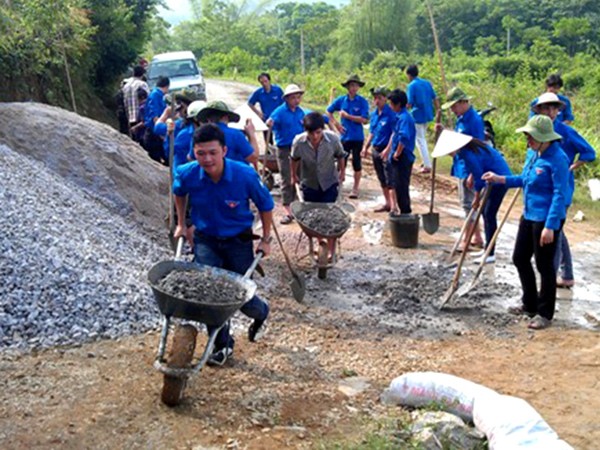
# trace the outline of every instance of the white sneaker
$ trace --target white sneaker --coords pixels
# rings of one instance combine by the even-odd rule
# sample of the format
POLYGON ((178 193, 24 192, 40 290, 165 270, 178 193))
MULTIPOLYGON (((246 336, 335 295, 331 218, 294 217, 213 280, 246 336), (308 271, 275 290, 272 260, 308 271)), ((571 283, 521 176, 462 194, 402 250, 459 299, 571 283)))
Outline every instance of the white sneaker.
POLYGON ((471 256, 475 258, 481 258, 486 252, 486 250, 484 249, 481 250, 476 252, 471 253, 471 256))
MULTIPOLYGON (((485 264, 488 264, 495 263, 496 260, 495 255, 489 255, 485 260, 485 264)), ((482 260, 484 255, 479 256, 481 257, 476 258, 473 260, 473 264, 481 264, 482 260)))

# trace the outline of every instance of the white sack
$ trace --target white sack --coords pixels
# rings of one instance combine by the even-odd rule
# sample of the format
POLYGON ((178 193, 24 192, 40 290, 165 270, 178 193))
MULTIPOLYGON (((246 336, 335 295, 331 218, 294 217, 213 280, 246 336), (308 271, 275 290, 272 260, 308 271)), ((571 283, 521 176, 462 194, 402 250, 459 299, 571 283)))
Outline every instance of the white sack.
POLYGON ((246 124, 247 118, 251 119, 256 131, 259 132, 266 131, 268 128, 266 124, 260 118, 250 107, 247 103, 246 103, 241 106, 235 109, 234 112, 240 115, 240 121, 233 123, 231 122, 227 125, 232 128, 243 130, 246 124))

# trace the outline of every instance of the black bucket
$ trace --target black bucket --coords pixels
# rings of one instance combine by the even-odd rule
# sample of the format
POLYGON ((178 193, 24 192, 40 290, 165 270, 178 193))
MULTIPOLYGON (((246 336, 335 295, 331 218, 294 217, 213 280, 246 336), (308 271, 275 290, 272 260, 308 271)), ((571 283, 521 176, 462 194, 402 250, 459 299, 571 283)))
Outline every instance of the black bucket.
POLYGON ((420 217, 418 215, 408 214, 403 214, 399 215, 390 215, 389 220, 392 242, 395 247, 404 248, 416 248, 418 244, 418 238, 420 217))

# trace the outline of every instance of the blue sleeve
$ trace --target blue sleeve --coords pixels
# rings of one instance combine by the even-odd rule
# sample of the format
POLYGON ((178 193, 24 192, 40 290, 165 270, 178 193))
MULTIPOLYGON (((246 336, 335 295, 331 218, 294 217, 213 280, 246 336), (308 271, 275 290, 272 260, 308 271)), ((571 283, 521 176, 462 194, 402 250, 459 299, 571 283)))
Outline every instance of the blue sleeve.
POLYGON ((570 192, 568 184, 568 173, 569 175, 568 165, 566 157, 562 158, 557 158, 557 161, 550 164, 553 186, 553 194, 551 203, 545 223, 545 227, 554 230, 559 230, 561 220, 565 217, 566 201, 565 193, 570 192))
POLYGON ((367 100, 363 98, 361 112, 361 117, 368 119, 369 117, 369 105, 367 100))
POLYGON ((251 95, 248 101, 248 104, 253 105, 254 105, 259 101, 258 98, 260 89, 256 89, 251 95))
MULTIPOLYGON (((409 126, 409 121, 402 118, 399 120, 396 128, 397 138, 400 143, 402 143, 405 148, 409 146, 410 133, 409 126)), ((396 151, 396 149, 392 149, 392 151, 396 151)))
POLYGON ((258 173, 251 168, 252 172, 249 176, 249 181, 248 179, 250 198, 260 212, 268 212, 274 210, 274 201, 269 191, 262 181, 258 173))
POLYGON ((162 122, 158 122, 154 124, 154 134, 160 136, 166 136, 167 134, 167 127, 166 123, 162 122))
POLYGON ((173 189, 173 193, 175 196, 182 197, 186 196, 189 193, 185 185, 184 178, 183 176, 187 169, 185 165, 183 165, 174 170, 173 189))
POLYGON ((523 177, 520 175, 513 175, 509 176, 504 177, 506 180, 505 185, 509 188, 522 188, 523 186, 523 177))
POLYGON ((327 112, 332 113, 336 112, 341 110, 343 100, 343 96, 338 96, 327 108, 327 112))
POLYGON ((174 146, 174 166, 176 167, 187 162, 187 155, 190 149, 192 137, 192 134, 187 131, 178 134, 175 139, 174 146))
POLYGON ((574 121, 574 117, 570 100, 566 97, 565 96, 561 96, 561 100, 565 102, 565 106, 563 110, 561 111, 562 115, 562 118, 563 122, 566 121, 574 121))
POLYGON ((408 104, 411 104, 409 105, 414 106, 414 85, 413 83, 409 83, 409 84, 407 87, 406 93, 408 98, 408 104))
POLYGON ((596 152, 594 148, 590 145, 588 141, 583 138, 576 130, 572 129, 572 134, 568 137, 572 140, 573 144, 576 149, 579 156, 578 160, 585 162, 593 162, 596 158, 596 152))
POLYGON ((480 157, 474 153, 469 150, 462 148, 459 153, 464 162, 468 173, 473 176, 475 190, 479 191, 485 187, 486 182, 481 179, 481 177, 483 174, 483 170, 480 161, 480 157))
POLYGON ((370 115, 369 130, 370 134, 374 134, 373 133, 375 126, 375 109, 374 112, 370 115))
POLYGON ((244 160, 249 156, 254 153, 254 149, 246 138, 242 131, 238 133, 233 134, 234 138, 234 144, 236 147, 237 152, 241 155, 244 160))

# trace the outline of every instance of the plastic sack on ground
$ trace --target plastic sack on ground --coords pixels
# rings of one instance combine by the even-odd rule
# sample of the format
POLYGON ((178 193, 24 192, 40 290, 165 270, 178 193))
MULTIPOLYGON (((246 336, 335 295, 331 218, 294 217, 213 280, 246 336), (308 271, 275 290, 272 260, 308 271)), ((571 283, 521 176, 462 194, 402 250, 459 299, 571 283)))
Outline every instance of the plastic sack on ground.
POLYGON ((482 385, 448 374, 432 372, 410 372, 396 378, 391 382, 390 387, 383 392, 381 399, 384 403, 418 407, 434 405, 446 411, 457 415, 467 421, 473 421, 473 407, 475 398, 483 396, 500 396, 496 392, 482 385))
POLYGON ((473 413, 473 421, 476 427, 488 437, 489 450, 512 450, 516 449, 539 450, 573 450, 571 446, 558 438, 556 433, 530 404, 524 400, 516 397, 502 395, 498 394, 492 397, 480 396, 475 398, 473 413))

